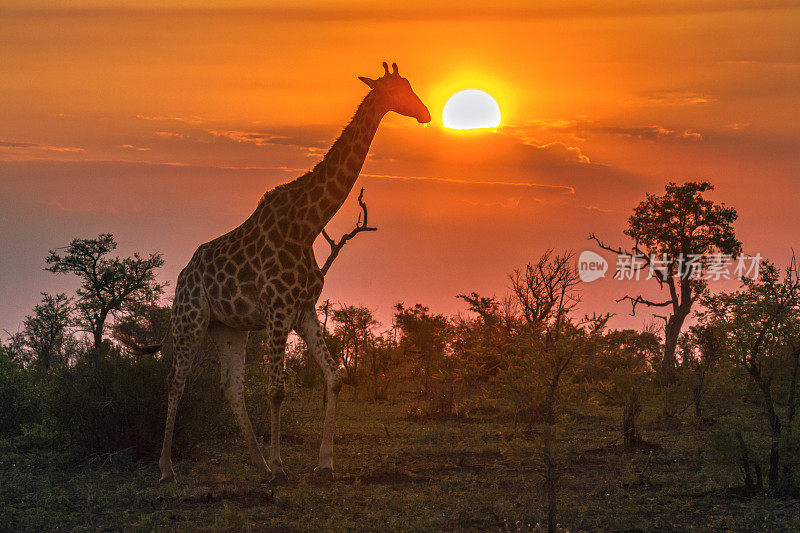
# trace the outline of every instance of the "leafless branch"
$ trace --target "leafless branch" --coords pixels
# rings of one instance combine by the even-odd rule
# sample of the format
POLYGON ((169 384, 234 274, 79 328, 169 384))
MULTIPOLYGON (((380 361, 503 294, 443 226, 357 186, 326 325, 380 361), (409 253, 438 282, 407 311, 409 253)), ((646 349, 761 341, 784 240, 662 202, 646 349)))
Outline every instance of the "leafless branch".
POLYGON ((321 268, 323 275, 325 275, 345 244, 359 233, 367 231, 377 231, 377 228, 368 226, 368 213, 366 204, 363 200, 364 188, 362 188, 358 197, 358 203, 361 208, 361 212, 353 230, 343 235, 338 242, 331 238, 324 228, 321 233, 328 243, 331 249, 330 253, 324 264, 321 268))
POLYGON ((626 295, 616 300, 617 304, 626 300, 630 300, 632 306, 630 316, 635 316, 636 308, 636 304, 643 304, 650 307, 666 307, 673 304, 673 302, 671 299, 666 301, 660 302, 654 302, 646 299, 640 296, 632 297, 634 296, 626 295))
MULTIPOLYGON (((642 259, 643 263, 639 265, 635 264, 636 263, 629 265, 631 269, 639 271, 648 268, 654 271, 651 259, 648 254, 644 253, 639 246, 637 241, 634 245, 631 253, 621 248, 615 248, 602 242, 594 233, 590 233, 587 239, 590 240, 594 240, 600 248, 618 255, 623 255, 636 257, 642 259)), ((660 287, 664 284, 665 280, 661 275, 654 275, 653 278, 658 282, 660 287)), ((619 274, 620 270, 619 269, 615 272, 615 276, 619 274)), ((658 268, 654 270, 658 273, 658 268)))

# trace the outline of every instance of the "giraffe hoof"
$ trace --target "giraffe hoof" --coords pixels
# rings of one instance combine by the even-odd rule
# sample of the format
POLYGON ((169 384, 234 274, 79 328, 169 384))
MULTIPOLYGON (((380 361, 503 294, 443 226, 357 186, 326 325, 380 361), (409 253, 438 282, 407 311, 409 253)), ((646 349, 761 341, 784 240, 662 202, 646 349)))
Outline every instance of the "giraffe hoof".
POLYGON ((328 467, 322 468, 318 467, 314 469, 314 473, 318 480, 323 481, 332 481, 334 477, 333 474, 332 468, 328 467))
POLYGON ((275 486, 284 486, 290 484, 286 473, 282 472, 275 472, 269 481, 269 484, 275 486))

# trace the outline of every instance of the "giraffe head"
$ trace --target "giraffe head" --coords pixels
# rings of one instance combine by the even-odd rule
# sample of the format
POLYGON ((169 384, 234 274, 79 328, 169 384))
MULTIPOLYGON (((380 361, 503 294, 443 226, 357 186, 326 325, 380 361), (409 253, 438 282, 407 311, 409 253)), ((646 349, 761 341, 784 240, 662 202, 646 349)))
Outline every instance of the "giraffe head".
POLYGON ((416 118, 419 123, 427 123, 431 121, 430 112, 413 90, 407 79, 399 75, 397 64, 393 62, 391 74, 386 62, 383 62, 385 73, 381 78, 373 79, 359 76, 360 80, 370 87, 380 103, 389 111, 393 111, 405 116, 416 118))

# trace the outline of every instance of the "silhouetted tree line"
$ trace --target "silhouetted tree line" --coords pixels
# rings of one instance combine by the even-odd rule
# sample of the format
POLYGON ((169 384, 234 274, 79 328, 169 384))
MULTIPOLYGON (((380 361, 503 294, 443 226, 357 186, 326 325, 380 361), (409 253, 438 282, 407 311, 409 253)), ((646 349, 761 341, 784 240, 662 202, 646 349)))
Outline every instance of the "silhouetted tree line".
MULTIPOLYGON (((421 304, 396 304, 390 325, 381 325, 368 307, 326 302, 317 309, 324 321, 328 346, 347 369, 353 400, 404 402, 407 416, 427 420, 496 416, 507 419, 510 430, 539 444, 531 460, 540 465, 549 504, 551 524, 555 524, 559 464, 557 429, 588 402, 620 409, 619 427, 609 429, 609 445, 632 451, 652 446, 637 424, 644 403, 657 404, 664 420, 686 417, 707 429, 710 456, 738 470, 746 494, 800 495, 800 431, 797 414, 800 395, 800 276, 794 260, 783 270, 766 261, 756 279, 745 279, 737 290, 712 293, 707 282, 686 277, 685 256, 707 266, 715 255, 741 252, 733 227, 737 211, 704 197, 713 187, 706 182, 680 184, 668 183, 664 196, 649 195, 635 210, 624 233, 634 241, 630 252, 644 258, 638 268, 654 268, 652 257, 665 256, 653 279, 664 298, 624 295, 619 300, 663 310, 663 324, 656 322, 640 331, 609 329, 609 314, 579 314, 579 280, 574 253, 549 250, 509 275, 509 293, 499 298, 471 292, 457 295, 466 308, 457 316, 444 316, 421 304), (744 426, 734 412, 737 407, 759 409, 767 432, 744 426), (694 310, 695 324, 684 327, 694 310)), ((92 239, 75 239, 64 249, 51 252, 45 261, 50 272, 76 274, 81 284, 73 296, 44 294, 19 331, 0 347, 0 433, 7 435, 54 432, 92 452, 131 448, 143 456, 154 453, 160 442, 172 353, 168 335, 169 307, 158 304, 165 288, 154 275, 164 261, 159 254, 110 257, 117 244, 108 234, 92 239), (135 357, 107 336, 113 320, 114 328, 144 345, 166 341, 159 356, 135 357)), ((194 363, 177 434, 179 453, 212 434, 237 434, 218 387, 218 364, 210 346, 204 345, 194 363)), ((252 334, 247 349, 247 403, 258 434, 268 432, 267 384, 263 364, 263 333, 252 334)), ((287 351, 288 393, 320 386, 318 371, 299 340, 294 340, 287 351)), ((625 251, 602 243, 593 233, 589 238, 605 250, 625 251)), ((291 400, 285 419, 291 433, 291 400)))

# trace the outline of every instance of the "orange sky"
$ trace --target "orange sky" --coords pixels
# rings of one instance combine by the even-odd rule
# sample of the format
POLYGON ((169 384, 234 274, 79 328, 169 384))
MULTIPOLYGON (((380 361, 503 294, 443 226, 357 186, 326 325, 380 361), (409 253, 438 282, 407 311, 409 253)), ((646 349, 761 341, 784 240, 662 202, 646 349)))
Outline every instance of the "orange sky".
MULTIPOLYGON (((739 208, 738 232, 747 250, 784 262, 797 240, 800 147, 800 9, 794 1, 736 1, 498 2, 492 9, 467 2, 403 2, 400 12, 391 8, 396 2, 213 2, 180 2, 166 11, 155 1, 129 2, 124 9, 111 1, 38 2, 6 0, 0 14, 0 328, 14 332, 42 291, 72 290, 76 281, 40 271, 48 249, 103 232, 115 233, 124 252, 161 250, 168 261, 160 276, 172 283, 198 245, 234 227, 251 213, 264 190, 293 178, 314 165, 351 116, 367 89, 355 76, 378 76, 382 60, 396 61, 434 116, 429 128, 393 114, 383 121, 360 180, 377 233, 363 234, 346 247, 329 274, 323 298, 371 306, 385 323, 395 301, 421 302, 448 314, 464 309, 454 294, 475 290, 502 295, 508 287, 506 274, 550 247, 585 250, 587 232, 594 231, 614 244, 623 244, 622 228, 631 210, 646 192, 660 192, 666 180, 709 179, 718 187, 714 197, 739 208), (504 121, 496 133, 457 135, 441 128, 441 109, 450 93, 472 87, 488 91, 499 101, 504 121)), ((584 287, 586 309, 619 312, 616 325, 628 325, 625 306, 612 301, 629 287, 608 279, 584 287)), ((330 226, 334 235, 350 228, 358 210, 353 196, 330 226)))

